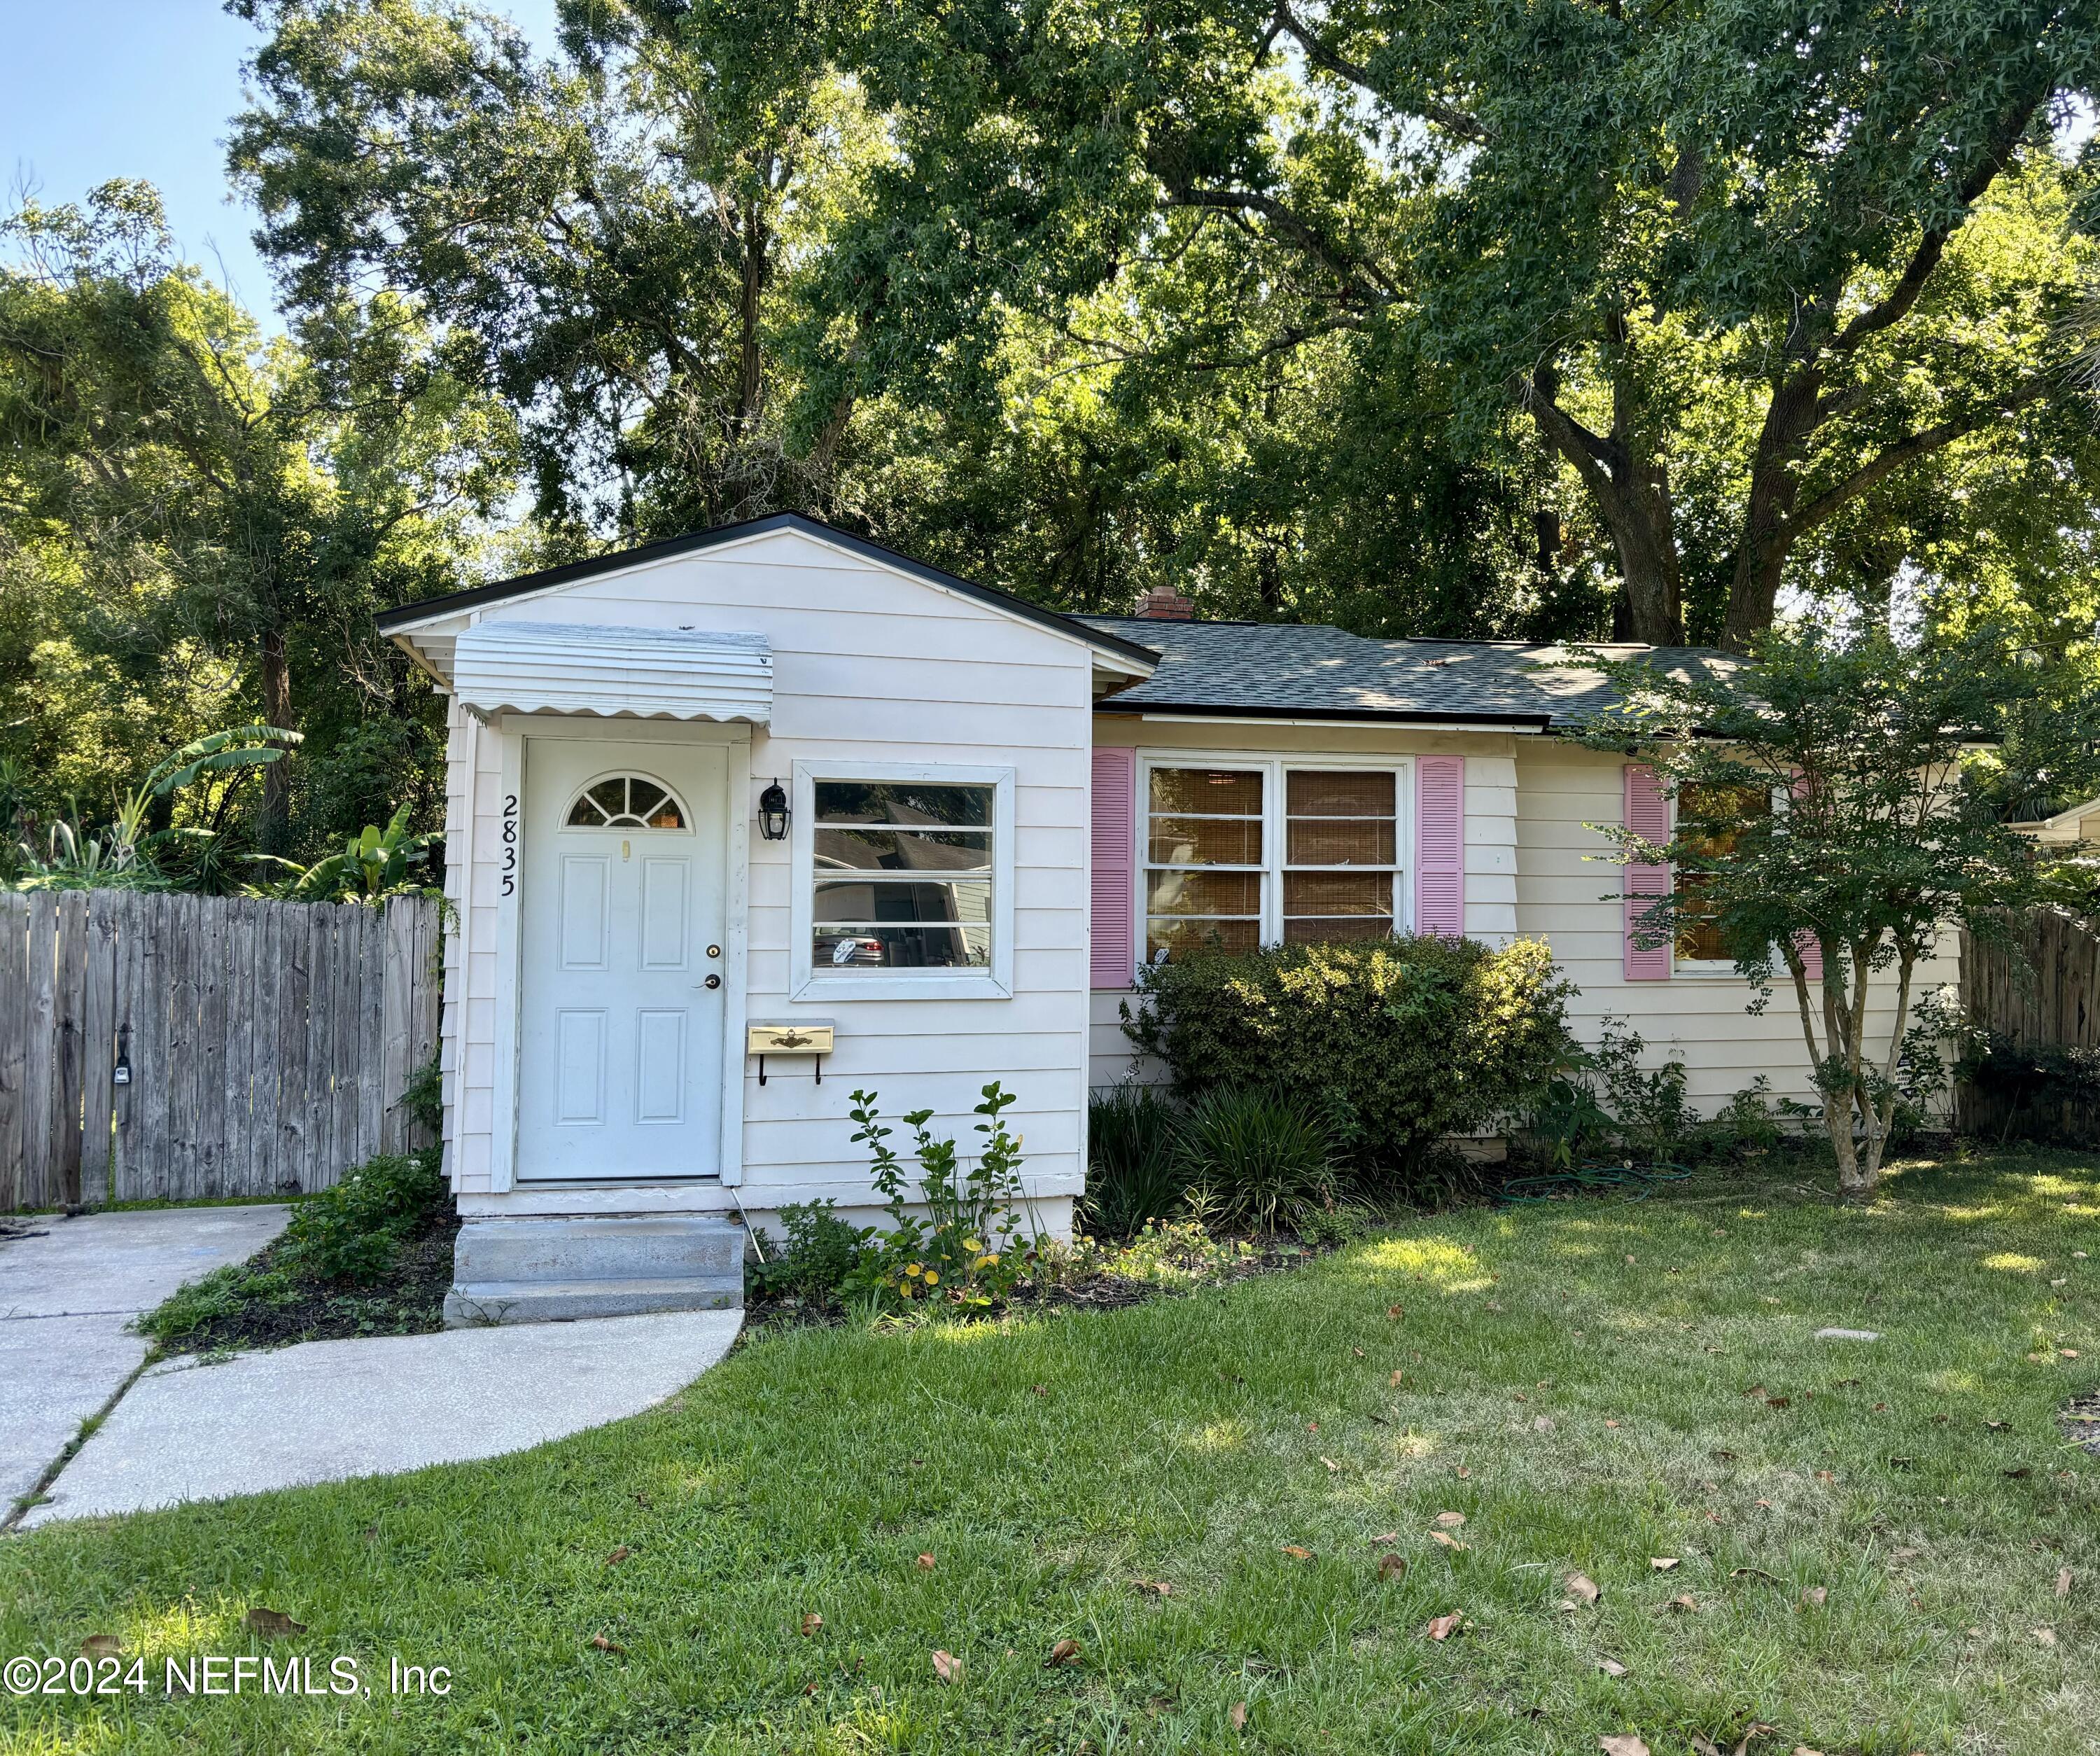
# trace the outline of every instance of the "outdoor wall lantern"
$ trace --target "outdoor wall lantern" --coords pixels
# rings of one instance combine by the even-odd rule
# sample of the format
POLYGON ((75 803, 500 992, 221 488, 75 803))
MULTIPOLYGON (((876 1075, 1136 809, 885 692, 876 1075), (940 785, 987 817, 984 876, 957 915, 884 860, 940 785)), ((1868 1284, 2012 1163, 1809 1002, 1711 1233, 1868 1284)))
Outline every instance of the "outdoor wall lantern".
POLYGON ((765 840, 778 842, 786 837, 790 814, 787 795, 776 778, 761 794, 758 804, 761 829, 765 840))

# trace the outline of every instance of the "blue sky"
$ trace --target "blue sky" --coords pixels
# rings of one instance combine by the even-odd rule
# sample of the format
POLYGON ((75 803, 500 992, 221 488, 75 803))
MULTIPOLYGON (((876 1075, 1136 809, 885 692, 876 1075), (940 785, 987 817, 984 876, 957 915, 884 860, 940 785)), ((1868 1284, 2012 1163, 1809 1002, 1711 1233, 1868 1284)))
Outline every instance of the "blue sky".
MULTIPOLYGON (((99 183, 118 176, 142 177, 160 188, 183 251, 227 284, 259 315, 267 315, 271 297, 269 277, 249 240, 253 216, 229 195, 223 152, 230 119, 243 104, 240 65, 260 38, 254 29, 221 12, 217 0, 0 0, 0 210, 11 206, 25 184, 46 205, 76 200, 99 183)), ((554 0, 482 0, 488 10, 510 12, 544 45, 552 45, 554 0)))

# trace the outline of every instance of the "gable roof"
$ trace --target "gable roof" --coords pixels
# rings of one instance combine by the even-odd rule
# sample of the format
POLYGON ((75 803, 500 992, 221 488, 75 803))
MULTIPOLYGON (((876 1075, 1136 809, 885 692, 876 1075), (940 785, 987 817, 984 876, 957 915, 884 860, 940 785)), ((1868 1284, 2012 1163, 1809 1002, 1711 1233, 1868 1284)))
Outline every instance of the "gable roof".
MULTIPOLYGON (((1570 727, 1614 699, 1614 693, 1596 671, 1536 669, 1565 660, 1566 647, 1522 642, 1365 638, 1326 625, 1170 620, 1088 615, 1079 619, 1120 638, 1141 638, 1160 653, 1160 662, 1149 677, 1096 703, 1097 713, 1446 722, 1540 732, 1570 727)), ((1595 650, 1613 657, 1645 657, 1674 673, 1732 669, 1740 662, 1732 655, 1706 649, 1599 643, 1595 650)))
POLYGON ((382 635, 399 635, 426 621, 561 588, 630 567, 710 550, 779 531, 793 531, 941 589, 947 589, 1149 668, 1158 656, 1151 647, 1119 630, 1051 611, 995 588, 978 585, 799 513, 783 513, 714 527, 385 610, 374 618, 382 635))

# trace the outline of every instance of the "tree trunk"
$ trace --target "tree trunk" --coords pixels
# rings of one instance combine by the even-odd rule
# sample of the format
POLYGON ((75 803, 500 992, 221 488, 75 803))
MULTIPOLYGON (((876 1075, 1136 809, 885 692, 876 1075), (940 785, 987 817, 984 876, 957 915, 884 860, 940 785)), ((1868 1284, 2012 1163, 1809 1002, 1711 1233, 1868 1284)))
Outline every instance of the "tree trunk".
POLYGON ((1622 584, 1613 611, 1613 638, 1667 646, 1684 642, 1680 568, 1674 537, 1674 522, 1667 490, 1664 484, 1635 482, 1630 494, 1612 497, 1621 504, 1604 508, 1619 559, 1622 584))
MULTIPOLYGON (((289 752, 263 768, 262 805, 258 824, 258 845, 261 852, 282 856, 289 850, 289 763, 292 758, 289 752)), ((266 724, 278 729, 293 730, 289 664, 281 628, 265 629, 261 639, 261 674, 263 717, 266 724)))

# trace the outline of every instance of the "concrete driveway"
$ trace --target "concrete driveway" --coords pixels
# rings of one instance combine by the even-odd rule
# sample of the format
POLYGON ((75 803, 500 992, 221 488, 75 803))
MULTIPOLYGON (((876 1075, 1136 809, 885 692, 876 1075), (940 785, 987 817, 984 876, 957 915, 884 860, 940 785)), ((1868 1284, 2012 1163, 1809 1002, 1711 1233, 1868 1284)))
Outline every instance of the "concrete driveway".
POLYGON ((126 1328, 134 1316, 158 1304, 179 1286, 216 1268, 244 1260, 275 1238, 288 1222, 290 1209, 274 1204, 143 1211, 10 1221, 29 1234, 0 1240, 0 1520, 4 1520, 15 1499, 29 1493, 86 1420, 104 1409, 145 1360, 148 1344, 126 1328))

